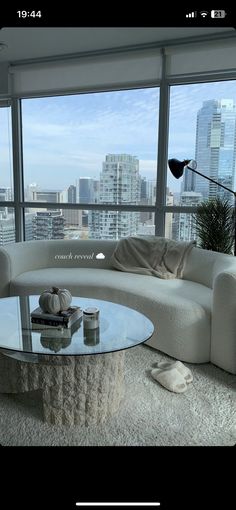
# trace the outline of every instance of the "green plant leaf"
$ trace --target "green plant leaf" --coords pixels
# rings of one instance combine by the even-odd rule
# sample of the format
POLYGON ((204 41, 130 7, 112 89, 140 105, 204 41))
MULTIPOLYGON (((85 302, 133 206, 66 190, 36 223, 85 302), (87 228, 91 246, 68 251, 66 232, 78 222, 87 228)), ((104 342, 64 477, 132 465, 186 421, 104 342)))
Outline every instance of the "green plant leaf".
POLYGON ((198 243, 200 247, 210 250, 230 254, 232 254, 234 243, 234 226, 235 212, 231 203, 226 199, 217 198, 210 199, 201 203, 197 207, 197 211, 193 216, 195 230, 198 237, 198 243))

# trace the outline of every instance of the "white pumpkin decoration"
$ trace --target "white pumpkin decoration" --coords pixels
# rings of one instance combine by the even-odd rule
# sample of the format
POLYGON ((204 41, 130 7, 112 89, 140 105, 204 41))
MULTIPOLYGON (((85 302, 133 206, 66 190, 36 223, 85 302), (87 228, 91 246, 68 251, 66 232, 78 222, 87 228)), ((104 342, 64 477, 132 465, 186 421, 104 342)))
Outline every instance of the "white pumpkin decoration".
POLYGON ((70 305, 72 300, 72 296, 70 292, 66 289, 60 289, 56 287, 52 287, 52 289, 46 290, 40 295, 39 300, 39 304, 42 310, 47 313, 56 314, 61 311, 64 311, 68 309, 70 305))
MULTIPOLYGON (((55 352, 55 353, 69 346, 71 342, 71 338, 56 338, 56 334, 60 333, 56 329, 54 333, 55 335, 54 339, 53 337, 44 336, 45 334, 46 333, 41 334, 41 338, 40 341, 42 346, 55 352)), ((61 336, 61 331, 60 334, 61 336)))

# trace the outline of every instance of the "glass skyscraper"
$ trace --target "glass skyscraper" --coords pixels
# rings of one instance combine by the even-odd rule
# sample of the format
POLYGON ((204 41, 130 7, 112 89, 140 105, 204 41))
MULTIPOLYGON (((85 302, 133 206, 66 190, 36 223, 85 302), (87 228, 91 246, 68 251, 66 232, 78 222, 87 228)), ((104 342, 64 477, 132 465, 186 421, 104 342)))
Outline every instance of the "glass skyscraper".
MULTIPOLYGON (((233 190, 235 189, 234 183, 235 177, 236 151, 236 107, 233 99, 222 99, 220 100, 212 100, 204 101, 202 107, 199 111, 197 116, 196 145, 195 158, 198 165, 197 170, 233 190)), ((185 182, 184 189, 201 193, 204 199, 217 196, 226 197, 231 201, 233 200, 233 195, 222 188, 195 174, 188 172, 185 182)))

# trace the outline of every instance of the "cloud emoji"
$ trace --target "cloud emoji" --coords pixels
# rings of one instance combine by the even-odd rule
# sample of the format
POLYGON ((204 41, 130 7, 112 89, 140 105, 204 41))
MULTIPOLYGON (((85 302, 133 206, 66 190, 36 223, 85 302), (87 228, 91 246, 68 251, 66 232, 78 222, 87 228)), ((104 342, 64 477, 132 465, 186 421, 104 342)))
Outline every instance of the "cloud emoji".
POLYGON ((99 253, 96 255, 96 259, 105 259, 105 255, 103 253, 99 253))

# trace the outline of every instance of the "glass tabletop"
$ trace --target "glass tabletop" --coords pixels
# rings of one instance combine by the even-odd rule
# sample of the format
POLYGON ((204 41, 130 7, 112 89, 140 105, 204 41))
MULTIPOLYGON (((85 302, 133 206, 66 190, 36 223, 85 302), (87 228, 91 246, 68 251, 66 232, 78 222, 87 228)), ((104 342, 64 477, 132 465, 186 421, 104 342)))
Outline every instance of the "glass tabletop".
POLYGON ((38 302, 39 296, 22 296, 18 297, 0 298, 0 307, 1 324, 0 333, 0 350, 8 352, 14 356, 14 352, 45 355, 87 355, 104 353, 127 349, 144 342, 152 336, 154 329, 152 322, 144 315, 129 307, 107 301, 88 298, 73 297, 71 306, 80 306, 83 310, 88 307, 97 307, 99 311, 99 327, 89 330, 84 327, 83 319, 69 329, 49 328, 38 330, 32 329, 30 313, 39 306, 38 302))

